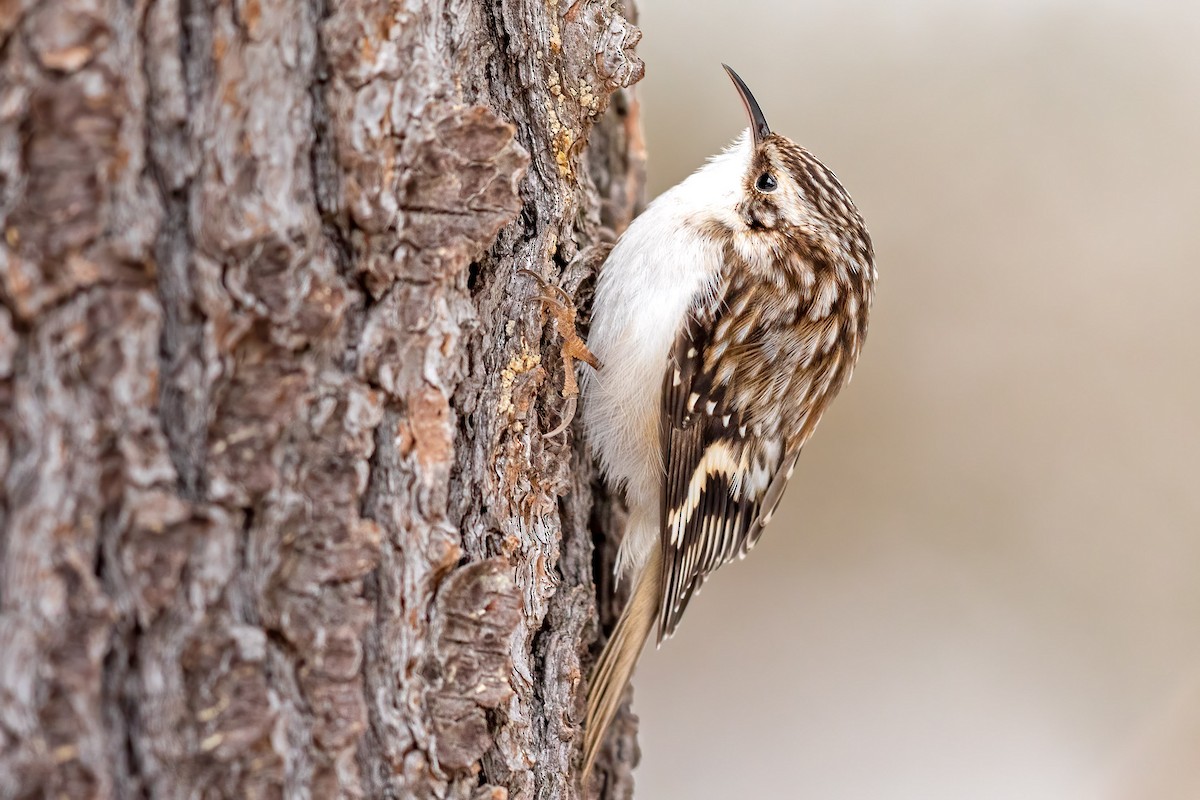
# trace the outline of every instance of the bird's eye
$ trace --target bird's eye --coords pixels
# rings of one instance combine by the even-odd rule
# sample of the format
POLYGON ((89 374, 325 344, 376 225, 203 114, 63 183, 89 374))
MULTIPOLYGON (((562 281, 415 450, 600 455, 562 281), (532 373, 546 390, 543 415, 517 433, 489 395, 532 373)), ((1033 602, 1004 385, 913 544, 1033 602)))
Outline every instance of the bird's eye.
POLYGON ((755 186, 758 191, 765 193, 773 192, 777 187, 777 180, 770 172, 763 172, 757 179, 755 186))

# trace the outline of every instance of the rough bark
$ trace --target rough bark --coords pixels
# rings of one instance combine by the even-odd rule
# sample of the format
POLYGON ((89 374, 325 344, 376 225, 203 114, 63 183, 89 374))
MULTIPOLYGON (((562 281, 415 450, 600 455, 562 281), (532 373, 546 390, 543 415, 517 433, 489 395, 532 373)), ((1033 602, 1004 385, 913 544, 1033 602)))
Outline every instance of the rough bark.
MULTIPOLYGON (((574 798, 583 689, 598 633, 594 576, 606 576, 614 509, 573 432, 546 441, 562 407, 558 343, 519 268, 532 269, 587 300, 596 246, 629 222, 641 192, 643 151, 632 84, 642 75, 630 9, 599 0, 409 2, 240 0, 0 0, 0 749, 0 797, 263 797, 574 798)), ((595 785, 600 797, 628 796, 636 750, 632 718, 621 718, 595 785)), ((603 579, 604 617, 611 621, 611 584, 603 579)))

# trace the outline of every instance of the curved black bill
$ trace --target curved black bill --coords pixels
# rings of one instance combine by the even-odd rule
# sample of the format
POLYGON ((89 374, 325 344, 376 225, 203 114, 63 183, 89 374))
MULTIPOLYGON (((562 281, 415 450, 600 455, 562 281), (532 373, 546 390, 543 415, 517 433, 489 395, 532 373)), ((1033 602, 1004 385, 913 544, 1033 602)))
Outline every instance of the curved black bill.
POLYGON ((744 81, 740 78, 734 70, 726 64, 722 64, 740 94, 751 122, 751 128, 755 145, 759 144, 771 132, 762 110, 744 81))

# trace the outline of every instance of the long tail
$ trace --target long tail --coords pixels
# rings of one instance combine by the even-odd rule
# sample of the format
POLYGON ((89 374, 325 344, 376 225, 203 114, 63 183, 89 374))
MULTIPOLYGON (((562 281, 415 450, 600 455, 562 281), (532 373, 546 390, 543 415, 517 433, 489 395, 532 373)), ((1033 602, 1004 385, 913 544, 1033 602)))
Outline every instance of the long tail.
POLYGON ((588 694, 587 713, 584 735, 584 761, 583 780, 585 785, 607 729, 616 713, 643 646, 654 624, 661 595, 661 549, 656 543, 638 578, 632 595, 624 608, 614 631, 604 648, 594 670, 588 694))

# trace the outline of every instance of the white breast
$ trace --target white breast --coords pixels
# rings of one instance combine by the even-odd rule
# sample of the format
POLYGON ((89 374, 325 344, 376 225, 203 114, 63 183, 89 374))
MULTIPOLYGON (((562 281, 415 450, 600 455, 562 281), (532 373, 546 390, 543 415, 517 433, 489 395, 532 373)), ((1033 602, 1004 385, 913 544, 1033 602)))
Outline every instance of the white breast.
POLYGON ((628 502, 636 513, 657 515, 662 474, 659 429, 662 383, 669 353, 690 305, 713 291, 722 268, 719 247, 700 232, 700 226, 715 220, 734 222, 734 211, 750 156, 749 132, 681 183, 658 197, 627 229, 603 265, 598 282, 588 344, 603 365, 599 373, 586 370, 584 417, 589 443, 609 480, 625 485, 628 502))

